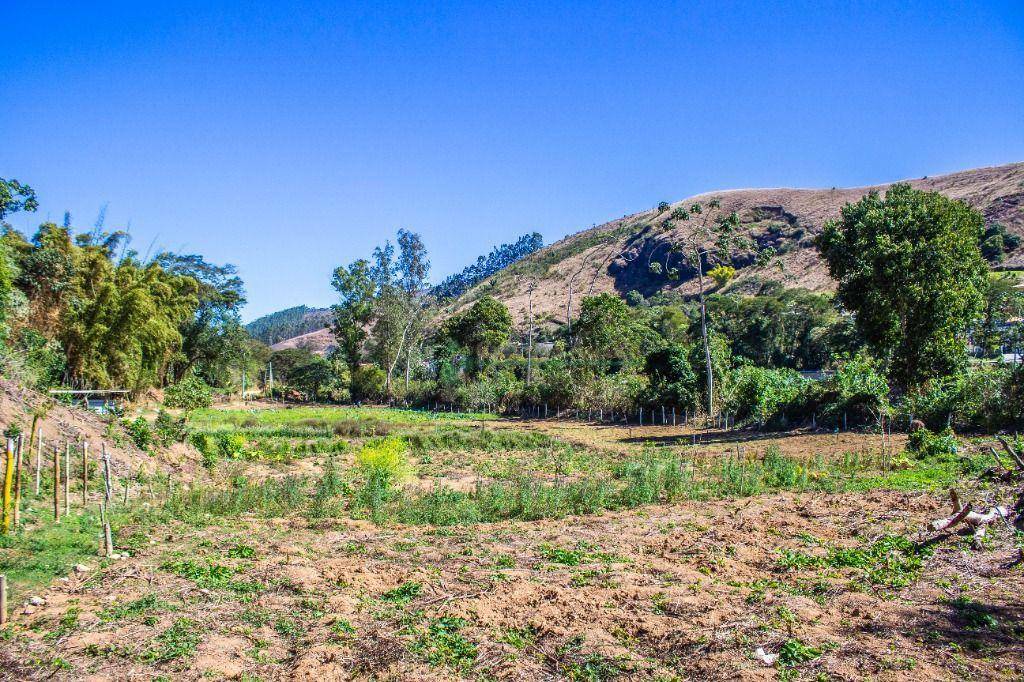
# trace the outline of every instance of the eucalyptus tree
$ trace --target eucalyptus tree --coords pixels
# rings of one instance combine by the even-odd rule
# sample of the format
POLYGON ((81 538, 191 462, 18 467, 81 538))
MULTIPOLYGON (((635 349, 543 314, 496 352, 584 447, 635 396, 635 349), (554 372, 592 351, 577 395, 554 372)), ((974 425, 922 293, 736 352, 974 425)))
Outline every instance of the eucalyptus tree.
MULTIPOLYGON (((688 209, 680 206, 672 210, 661 224, 662 232, 668 232, 678 227, 684 228, 681 238, 670 242, 663 263, 653 260, 648 264, 652 273, 665 275, 669 280, 677 280, 681 277, 680 268, 672 266, 672 256, 679 253, 695 270, 697 275, 701 341, 705 360, 707 409, 709 418, 714 414, 714 374, 711 348, 709 340, 707 307, 705 299, 706 287, 706 271, 712 263, 728 265, 730 261, 730 250, 737 248, 750 248, 751 241, 740 233, 740 220, 735 212, 726 213, 722 210, 720 200, 716 198, 705 202, 693 202, 688 209)), ((661 204, 658 209, 662 214, 670 209, 667 204, 661 204)))

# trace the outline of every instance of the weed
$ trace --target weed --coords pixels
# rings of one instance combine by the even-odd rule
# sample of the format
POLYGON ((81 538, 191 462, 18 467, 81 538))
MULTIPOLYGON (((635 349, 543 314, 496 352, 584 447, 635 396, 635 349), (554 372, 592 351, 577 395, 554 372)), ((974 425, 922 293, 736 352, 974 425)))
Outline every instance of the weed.
POLYGON ((823 652, 822 649, 810 646, 795 638, 791 638, 784 642, 779 653, 779 661, 782 665, 791 666, 797 665, 819 658, 823 652))
POLYGON ((180 658, 192 655, 202 640, 202 636, 198 623, 187 618, 179 618, 168 628, 151 640, 150 644, 138 657, 141 662, 148 663, 163 663, 180 658))
POLYGON ((460 629, 467 624, 462 618, 444 617, 431 620, 425 632, 421 633, 412 646, 412 650, 434 666, 446 666, 463 672, 467 672, 477 658, 477 646, 461 634, 460 629))
POLYGON ((49 641, 59 641, 77 629, 81 612, 80 608, 76 606, 70 606, 61 618, 56 628, 45 636, 45 639, 49 641))
POLYGON ((397 604, 407 604, 422 592, 422 586, 419 582, 404 582, 397 587, 382 594, 380 600, 397 604))
POLYGON ((151 593, 138 599, 124 603, 116 603, 99 612, 100 622, 110 622, 145 616, 165 606, 160 602, 155 594, 151 593))
POLYGON ((825 555, 809 555, 796 551, 784 550, 777 561, 779 566, 787 569, 821 567, 857 569, 863 582, 868 584, 896 588, 905 587, 917 579, 923 565, 923 560, 931 555, 932 551, 928 546, 919 545, 904 537, 888 535, 881 538, 864 547, 852 548, 830 548, 825 555))
POLYGON ((256 554, 256 550, 251 546, 244 544, 238 544, 227 551, 227 556, 231 558, 239 558, 246 559, 254 557, 256 554))

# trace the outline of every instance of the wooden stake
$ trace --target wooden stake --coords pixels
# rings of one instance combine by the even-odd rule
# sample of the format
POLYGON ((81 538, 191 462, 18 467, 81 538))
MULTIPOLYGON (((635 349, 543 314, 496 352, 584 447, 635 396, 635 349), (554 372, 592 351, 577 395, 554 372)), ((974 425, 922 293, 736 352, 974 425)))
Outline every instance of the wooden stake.
POLYGON ((87 504, 88 484, 88 442, 82 442, 82 469, 81 473, 82 481, 82 500, 83 512, 87 504))
POLYGON ((71 444, 66 442, 64 465, 64 512, 65 516, 70 515, 70 466, 71 444))
POLYGON ((127 506, 129 496, 130 484, 130 477, 124 479, 124 489, 123 504, 127 506))
POLYGON ((0 575, 0 627, 6 625, 8 616, 7 599, 7 580, 6 575, 0 575))
POLYGON ((106 504, 109 505, 111 498, 110 463, 109 455, 107 451, 105 442, 101 444, 103 465, 104 467, 105 499, 106 504))
POLYGON ((54 518, 56 523, 60 523, 60 496, 61 470, 59 448, 54 444, 53 453, 53 504, 54 518))
POLYGON ((109 522, 104 522, 104 541, 105 557, 111 557, 114 552, 113 551, 112 534, 109 522))
POLYGON ((6 442, 5 455, 5 472, 3 481, 2 500, 2 526, 0 526, 0 530, 5 533, 10 530, 12 518, 11 502, 11 498, 14 470, 14 439, 8 438, 6 442))
POLYGON ((36 453, 35 472, 35 495, 38 497, 40 493, 41 479, 41 463, 43 448, 43 435, 41 425, 38 430, 38 436, 36 453))

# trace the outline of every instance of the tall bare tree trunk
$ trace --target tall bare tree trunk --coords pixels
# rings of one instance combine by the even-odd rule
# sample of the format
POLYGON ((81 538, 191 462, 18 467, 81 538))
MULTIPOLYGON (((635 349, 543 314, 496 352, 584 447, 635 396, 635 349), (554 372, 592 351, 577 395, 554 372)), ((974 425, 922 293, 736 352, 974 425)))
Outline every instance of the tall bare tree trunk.
POLYGON ((699 297, 701 320, 701 332, 706 364, 706 378, 708 409, 708 417, 710 418, 714 415, 713 404, 713 370, 707 328, 706 309, 704 290, 703 265, 699 250, 697 252, 697 263, 699 286, 699 297))

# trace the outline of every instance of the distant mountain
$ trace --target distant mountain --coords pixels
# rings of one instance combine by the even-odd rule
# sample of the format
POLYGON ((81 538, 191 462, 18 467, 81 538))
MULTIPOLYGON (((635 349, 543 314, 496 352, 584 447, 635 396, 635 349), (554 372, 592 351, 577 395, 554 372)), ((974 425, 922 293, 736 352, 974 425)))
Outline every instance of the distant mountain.
POLYGON ((304 305, 300 305, 263 316, 247 324, 246 328, 250 335, 268 345, 272 345, 314 331, 322 329, 329 325, 332 319, 332 314, 330 308, 311 308, 304 305))

